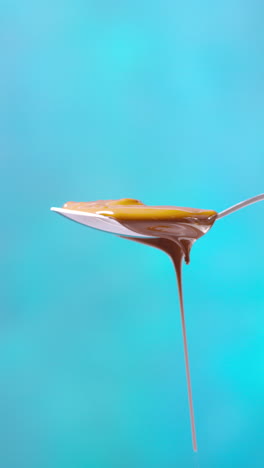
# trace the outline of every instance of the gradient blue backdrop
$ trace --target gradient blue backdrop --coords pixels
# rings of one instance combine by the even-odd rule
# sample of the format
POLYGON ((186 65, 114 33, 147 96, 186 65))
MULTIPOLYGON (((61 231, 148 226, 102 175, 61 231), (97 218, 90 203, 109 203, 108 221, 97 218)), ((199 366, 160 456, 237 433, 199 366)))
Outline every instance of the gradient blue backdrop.
POLYGON ((263 191, 264 157, 264 58, 264 6, 259 0, 190 1, 148 0, 143 1, 83 0, 2 0, 0 6, 0 103, 1 215, 0 416, 0 468, 190 468, 259 468, 263 466, 263 350, 263 226, 263 204, 255 205, 216 223, 212 231, 195 245, 190 266, 184 268, 184 287, 199 453, 192 453, 178 302, 172 265, 161 252, 82 227, 49 212, 50 206, 60 206, 65 202, 127 197, 138 198, 149 204, 171 204, 220 210, 263 191))

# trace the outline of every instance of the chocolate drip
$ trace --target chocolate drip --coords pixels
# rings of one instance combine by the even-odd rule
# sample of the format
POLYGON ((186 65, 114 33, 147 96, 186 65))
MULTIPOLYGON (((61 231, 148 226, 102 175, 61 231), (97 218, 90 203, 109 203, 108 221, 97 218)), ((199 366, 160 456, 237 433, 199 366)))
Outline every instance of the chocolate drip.
POLYGON ((190 416, 193 447, 194 451, 197 451, 197 445, 190 372, 184 310, 182 286, 182 260, 184 259, 187 264, 190 260, 190 251, 194 242, 206 233, 212 226, 217 216, 217 212, 210 210, 202 210, 189 208, 169 207, 163 206, 151 207, 147 206, 136 200, 130 199, 114 200, 82 203, 83 202, 69 202, 63 207, 71 210, 84 211, 105 216, 113 219, 130 230, 135 233, 135 236, 126 237, 120 236, 129 240, 152 246, 160 249, 169 255, 173 262, 176 274, 178 287, 182 328, 186 373, 190 416), (137 235, 144 236, 146 237, 137 237, 137 235))
MULTIPOLYGON (((128 239, 158 248, 162 250, 169 255, 173 262, 176 274, 178 288, 180 307, 182 331, 184 348, 184 353, 186 373, 188 396, 192 438, 192 442, 194 451, 197 451, 197 443, 195 421, 193 405, 192 392, 190 369, 189 362, 187 338, 186 330, 182 284, 182 259, 187 256, 182 247, 176 242, 170 239, 158 238, 134 238, 130 237, 128 239)), ((186 241, 185 249, 188 253, 191 247, 190 242, 186 241)))

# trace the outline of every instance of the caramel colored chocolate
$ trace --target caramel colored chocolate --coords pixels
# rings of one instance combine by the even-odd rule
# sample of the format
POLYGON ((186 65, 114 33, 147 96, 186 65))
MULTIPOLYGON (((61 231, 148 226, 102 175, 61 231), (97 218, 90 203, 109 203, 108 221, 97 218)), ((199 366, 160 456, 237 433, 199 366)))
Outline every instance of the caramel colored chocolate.
POLYGON ((132 199, 121 199, 119 200, 101 200, 94 202, 68 202, 62 207, 72 210, 88 212, 102 215, 115 218, 120 221, 125 220, 175 220, 185 218, 195 217, 205 219, 216 215, 217 213, 212 210, 206 210, 169 206, 147 206, 138 200, 132 199))
POLYGON ((188 394, 191 424, 193 447, 196 452, 197 449, 196 435, 189 363, 185 321, 183 301, 181 268, 183 257, 188 264, 189 258, 191 248, 194 242, 206 233, 212 226, 218 214, 212 210, 206 210, 168 206, 147 206, 137 200, 131 199, 121 199, 119 200, 102 200, 94 202, 68 202, 62 207, 71 210, 82 211, 96 214, 111 217, 127 228, 134 232, 148 237, 132 237, 119 236, 125 238, 161 249, 171 257, 175 268, 177 278, 179 295, 186 370, 188 394))
MULTIPOLYGON (((168 206, 148 206, 137 200, 131 199, 122 199, 118 200, 102 200, 94 202, 68 202, 62 207, 70 210, 81 211, 97 214, 113 218, 123 225, 136 233, 161 239, 169 239, 180 246, 185 258, 186 263, 189 263, 189 254, 192 244, 212 227, 217 215, 216 211, 210 210, 206 210, 168 206)), ((147 243, 154 245, 152 241, 147 243)))

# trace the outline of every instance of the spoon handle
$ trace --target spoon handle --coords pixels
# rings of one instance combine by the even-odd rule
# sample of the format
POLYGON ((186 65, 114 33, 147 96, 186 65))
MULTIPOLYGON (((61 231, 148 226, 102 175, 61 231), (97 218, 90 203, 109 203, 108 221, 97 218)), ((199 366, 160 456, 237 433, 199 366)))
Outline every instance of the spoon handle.
POLYGON ((228 215, 251 204, 264 200, 264 193, 251 198, 250 198, 231 207, 219 213, 218 212, 217 219, 219 219, 228 215))

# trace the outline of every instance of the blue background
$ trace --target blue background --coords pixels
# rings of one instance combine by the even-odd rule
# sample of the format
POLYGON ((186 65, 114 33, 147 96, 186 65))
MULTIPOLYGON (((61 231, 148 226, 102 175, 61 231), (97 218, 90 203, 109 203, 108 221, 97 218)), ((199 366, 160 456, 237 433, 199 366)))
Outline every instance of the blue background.
POLYGON ((184 268, 184 291, 199 451, 196 455, 192 452, 178 301, 173 268, 168 258, 161 252, 71 223, 49 211, 50 206, 61 206, 64 202, 129 197, 137 198, 148 204, 165 204, 222 210, 235 203, 263 192, 264 155, 264 59, 264 10, 262 1, 237 0, 212 2, 153 0, 109 1, 56 0, 34 1, 2 0, 0 6, 0 94, 1 222, 0 419, 0 468, 228 468, 263 467, 263 394, 264 390, 263 353, 263 204, 258 204, 217 222, 211 232, 193 247, 191 265, 184 268))

